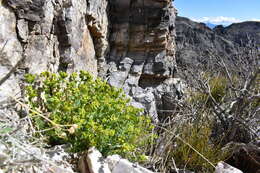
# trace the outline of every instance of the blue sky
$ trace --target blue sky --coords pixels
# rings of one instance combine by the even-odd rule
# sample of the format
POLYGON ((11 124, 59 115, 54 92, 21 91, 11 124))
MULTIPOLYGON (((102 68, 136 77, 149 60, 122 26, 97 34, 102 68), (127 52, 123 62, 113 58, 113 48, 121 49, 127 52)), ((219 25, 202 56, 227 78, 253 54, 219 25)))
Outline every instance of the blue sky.
POLYGON ((224 25, 237 22, 247 21, 249 20, 260 21, 260 0, 174 0, 175 7, 177 8, 179 16, 183 16, 199 22, 208 22, 216 24, 224 24, 224 25))

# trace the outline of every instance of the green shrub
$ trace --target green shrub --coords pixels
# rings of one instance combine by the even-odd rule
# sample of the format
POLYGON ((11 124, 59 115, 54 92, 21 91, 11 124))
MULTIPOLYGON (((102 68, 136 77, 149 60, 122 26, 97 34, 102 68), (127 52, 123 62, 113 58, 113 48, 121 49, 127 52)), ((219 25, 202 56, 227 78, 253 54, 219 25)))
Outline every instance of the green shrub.
POLYGON ((154 137, 149 134, 153 127, 152 126, 149 118, 141 115, 142 110, 129 106, 129 100, 123 93, 121 89, 117 89, 98 79, 94 80, 89 73, 82 71, 79 73, 73 73, 69 75, 64 72, 56 74, 45 72, 38 76, 29 74, 25 77, 28 84, 26 90, 29 104, 32 110, 39 110, 49 116, 45 117, 37 115, 34 111, 31 114, 33 118, 34 124, 38 130, 45 130, 44 135, 48 137, 50 143, 62 143, 64 142, 72 144, 72 151, 76 152, 80 152, 94 146, 101 151, 104 155, 113 154, 118 154, 129 159, 134 160, 142 158, 140 148, 145 146, 146 143, 154 137))

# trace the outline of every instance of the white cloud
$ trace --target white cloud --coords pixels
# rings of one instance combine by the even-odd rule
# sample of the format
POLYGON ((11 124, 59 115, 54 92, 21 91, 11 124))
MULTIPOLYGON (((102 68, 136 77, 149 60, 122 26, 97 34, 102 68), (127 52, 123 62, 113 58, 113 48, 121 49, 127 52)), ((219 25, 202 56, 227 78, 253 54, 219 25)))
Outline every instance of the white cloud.
POLYGON ((193 21, 207 23, 211 23, 216 25, 220 25, 220 24, 224 25, 228 25, 232 23, 237 23, 245 21, 255 21, 260 22, 260 19, 258 18, 254 18, 246 20, 241 20, 233 17, 229 17, 219 16, 217 17, 203 17, 199 19, 198 18, 196 19, 197 18, 192 18, 193 21))
POLYGON ((228 24, 241 22, 242 21, 233 17, 229 17, 219 16, 217 17, 203 17, 199 19, 191 19, 197 22, 210 23, 218 25, 221 24, 228 24))
POLYGON ((253 21, 260 22, 260 19, 254 18, 253 18, 248 21, 253 21))

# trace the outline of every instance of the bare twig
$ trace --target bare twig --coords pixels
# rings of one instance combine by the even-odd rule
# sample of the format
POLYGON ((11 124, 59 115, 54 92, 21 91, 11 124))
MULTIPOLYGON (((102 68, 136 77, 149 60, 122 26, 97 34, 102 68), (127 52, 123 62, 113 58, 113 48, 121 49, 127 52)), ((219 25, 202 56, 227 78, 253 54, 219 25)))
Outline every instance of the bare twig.
POLYGON ((174 164, 174 169, 175 169, 177 173, 179 173, 179 170, 176 166, 176 164, 174 158, 172 158, 173 166, 174 164))

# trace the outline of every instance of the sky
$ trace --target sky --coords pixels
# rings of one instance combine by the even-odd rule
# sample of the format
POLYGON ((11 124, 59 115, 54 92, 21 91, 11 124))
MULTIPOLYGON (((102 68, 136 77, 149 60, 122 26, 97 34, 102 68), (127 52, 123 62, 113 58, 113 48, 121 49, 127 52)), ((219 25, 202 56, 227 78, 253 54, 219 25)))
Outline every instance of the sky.
POLYGON ((246 21, 260 21, 260 0, 174 0, 174 4, 178 11, 178 15, 181 16, 187 17, 195 21, 200 22, 218 24, 228 25, 228 24, 246 21))

